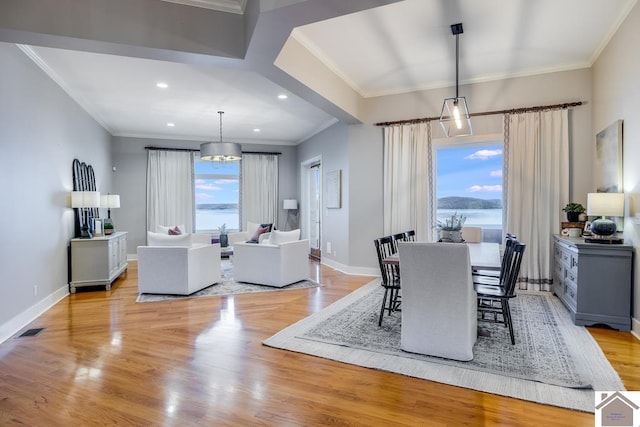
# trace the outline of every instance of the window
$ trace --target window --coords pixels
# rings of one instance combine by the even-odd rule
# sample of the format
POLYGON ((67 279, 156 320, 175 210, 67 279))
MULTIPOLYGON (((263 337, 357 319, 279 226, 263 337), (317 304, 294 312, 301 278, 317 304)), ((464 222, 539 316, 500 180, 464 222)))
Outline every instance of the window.
POLYGON ((230 230, 239 230, 239 178, 240 162, 219 162, 203 161, 199 159, 194 159, 194 174, 195 226, 196 232, 209 232, 217 230, 223 224, 230 230))
POLYGON ((437 219, 442 220, 456 212, 467 217, 465 225, 482 227, 485 241, 501 241, 502 229, 502 202, 503 198, 502 189, 503 180, 502 176, 503 166, 502 143, 493 141, 478 142, 470 143, 440 144, 435 146, 436 178, 437 219))

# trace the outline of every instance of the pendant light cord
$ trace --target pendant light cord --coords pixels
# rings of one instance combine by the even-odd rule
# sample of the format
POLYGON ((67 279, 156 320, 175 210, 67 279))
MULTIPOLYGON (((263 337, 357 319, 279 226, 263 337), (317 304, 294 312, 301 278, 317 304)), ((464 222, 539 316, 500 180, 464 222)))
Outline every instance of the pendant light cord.
POLYGON ((222 142, 223 141, 222 136, 222 115, 225 113, 222 111, 218 111, 218 113, 220 117, 220 123, 219 127, 220 133, 220 142, 222 142))
POLYGON ((459 34, 456 34, 456 99, 459 98, 458 81, 459 83, 459 34))

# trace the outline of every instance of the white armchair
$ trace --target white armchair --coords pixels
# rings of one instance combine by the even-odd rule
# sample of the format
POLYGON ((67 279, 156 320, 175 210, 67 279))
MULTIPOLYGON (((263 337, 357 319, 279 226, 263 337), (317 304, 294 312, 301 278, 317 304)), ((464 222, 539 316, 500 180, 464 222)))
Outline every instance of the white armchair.
POLYGON ((209 239, 209 243, 204 243, 205 237, 189 234, 174 236, 148 232, 148 246, 141 246, 137 247, 138 265, 138 287, 139 293, 147 293, 188 295, 213 284, 221 281, 220 248, 219 244, 211 244, 209 239))
MULTIPOLYGON (((228 244, 231 246, 235 246, 236 243, 245 242, 252 238, 260 225, 261 224, 249 222, 248 221, 246 230, 242 231, 228 233, 228 244)), ((269 238, 270 233, 264 233, 259 236, 259 242, 269 238)))
POLYGON ((287 241, 279 240, 281 236, 292 232, 279 232, 275 230, 272 234, 273 243, 264 242, 260 244, 240 242, 234 245, 234 257, 233 261, 234 279, 240 282, 245 282, 277 287, 282 287, 309 278, 309 264, 308 260, 309 240, 296 240, 287 241))
POLYGON ((477 338, 477 300, 472 281, 469 250, 466 244, 444 243, 430 243, 398 242, 400 265, 400 280, 402 303, 401 347, 405 351, 464 361, 473 360, 473 347, 477 338))

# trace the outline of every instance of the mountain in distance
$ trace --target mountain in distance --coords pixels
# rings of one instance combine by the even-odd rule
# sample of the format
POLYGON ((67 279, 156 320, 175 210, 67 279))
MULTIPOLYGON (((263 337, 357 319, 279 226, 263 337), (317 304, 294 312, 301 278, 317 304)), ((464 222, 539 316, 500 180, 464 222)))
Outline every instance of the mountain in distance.
POLYGON ((237 210, 238 208, 238 204, 236 203, 203 203, 197 205, 197 209, 202 210, 237 210))
POLYGON ((467 197, 451 196, 451 197, 438 198, 437 209, 458 209, 462 210, 469 209, 502 209, 502 200, 498 199, 482 199, 467 197))

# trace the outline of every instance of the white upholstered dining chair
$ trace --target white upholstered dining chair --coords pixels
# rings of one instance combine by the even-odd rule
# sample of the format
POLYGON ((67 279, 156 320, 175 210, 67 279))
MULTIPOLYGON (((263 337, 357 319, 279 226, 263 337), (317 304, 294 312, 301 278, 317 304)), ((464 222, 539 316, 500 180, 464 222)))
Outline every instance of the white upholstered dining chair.
POLYGON ((467 244, 445 243, 410 243, 398 242, 400 264, 400 281, 402 285, 402 308, 401 347, 404 351, 464 361, 473 360, 473 349, 477 336, 477 313, 476 294, 472 283, 469 250, 467 244))

